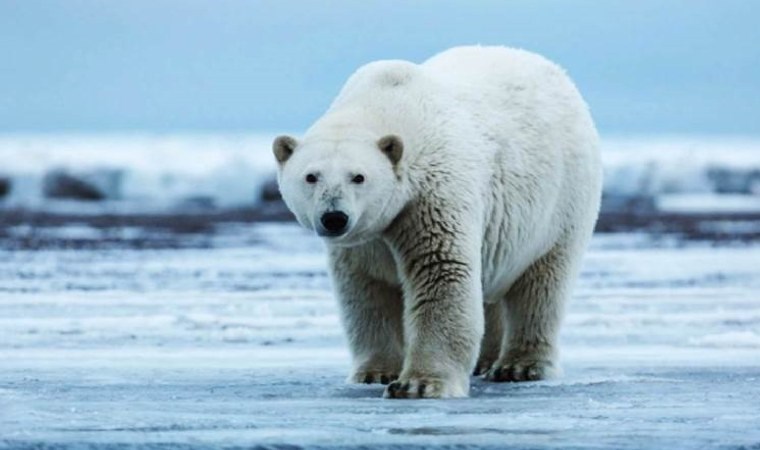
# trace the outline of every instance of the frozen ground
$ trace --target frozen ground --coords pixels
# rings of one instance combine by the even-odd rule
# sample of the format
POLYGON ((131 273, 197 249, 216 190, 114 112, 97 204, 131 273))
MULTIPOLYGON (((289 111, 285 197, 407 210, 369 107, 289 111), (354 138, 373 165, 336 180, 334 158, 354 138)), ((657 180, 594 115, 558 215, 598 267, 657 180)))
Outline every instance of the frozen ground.
POLYGON ((614 448, 619 449, 688 448, 759 449, 760 441, 760 247, 755 243, 686 242, 634 234, 596 236, 569 308, 562 338, 565 375, 558 380, 519 384, 490 384, 475 379, 470 399, 438 401, 383 400, 381 386, 345 385, 348 359, 326 273, 320 242, 291 225, 229 225, 215 234, 161 238, 139 250, 132 243, 141 230, 121 230, 121 239, 103 239, 103 232, 85 227, 53 228, 43 248, 10 250, 12 242, 3 240, 0 255, 0 448, 173 448, 190 449, 211 447, 274 448, 376 446, 396 448, 475 446, 481 448, 614 448))

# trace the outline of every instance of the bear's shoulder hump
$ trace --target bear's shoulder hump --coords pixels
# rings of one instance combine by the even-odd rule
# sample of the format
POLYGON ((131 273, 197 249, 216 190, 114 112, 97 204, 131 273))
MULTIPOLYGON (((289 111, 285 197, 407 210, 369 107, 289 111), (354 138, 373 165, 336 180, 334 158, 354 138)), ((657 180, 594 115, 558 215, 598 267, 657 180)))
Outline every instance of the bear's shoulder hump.
POLYGON ((402 86, 410 83, 415 77, 419 68, 416 64, 407 61, 399 60, 384 60, 370 63, 364 66, 356 72, 355 78, 363 80, 379 87, 385 88, 402 86))

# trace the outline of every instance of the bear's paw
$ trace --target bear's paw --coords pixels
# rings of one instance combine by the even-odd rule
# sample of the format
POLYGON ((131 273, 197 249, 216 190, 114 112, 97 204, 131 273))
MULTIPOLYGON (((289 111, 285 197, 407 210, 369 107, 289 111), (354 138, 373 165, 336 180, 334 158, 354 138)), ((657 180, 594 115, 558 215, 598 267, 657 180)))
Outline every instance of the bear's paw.
POLYGON ((538 359, 527 356, 522 358, 508 358, 501 361, 497 361, 485 375, 485 380, 496 382, 510 382, 537 381, 555 377, 559 370, 551 360, 547 359, 538 359))
POLYGON ((415 376, 405 377, 403 376, 387 386, 384 395, 385 398, 404 398, 409 399, 440 398, 466 397, 469 389, 468 385, 442 379, 435 377, 415 376))

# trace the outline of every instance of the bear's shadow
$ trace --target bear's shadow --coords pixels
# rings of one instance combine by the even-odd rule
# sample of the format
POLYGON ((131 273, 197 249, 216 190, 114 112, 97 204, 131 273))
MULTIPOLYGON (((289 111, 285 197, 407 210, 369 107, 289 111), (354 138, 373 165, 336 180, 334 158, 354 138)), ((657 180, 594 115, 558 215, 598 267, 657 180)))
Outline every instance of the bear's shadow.
MULTIPOLYGON (((483 398, 504 396, 508 394, 533 390, 537 388, 552 388, 544 382, 498 383, 489 382, 479 378, 473 378, 471 381, 471 387, 468 399, 483 398)), ((338 398, 355 399, 375 399, 382 398, 385 389, 385 385, 377 384, 349 384, 334 388, 332 392, 333 396, 338 398)))

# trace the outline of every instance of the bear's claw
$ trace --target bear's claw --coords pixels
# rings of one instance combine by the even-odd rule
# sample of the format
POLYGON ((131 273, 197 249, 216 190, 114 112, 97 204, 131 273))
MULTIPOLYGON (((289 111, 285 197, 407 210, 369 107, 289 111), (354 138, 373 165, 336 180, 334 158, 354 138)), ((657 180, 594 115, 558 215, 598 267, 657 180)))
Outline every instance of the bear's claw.
POLYGON ((359 371, 350 377, 350 381, 354 383, 373 384, 377 383, 386 385, 398 378, 398 374, 384 371, 359 371))
POLYGON ((410 381, 404 382, 398 380, 391 383, 387 386, 384 395, 385 398, 434 398, 441 397, 441 382, 434 380, 411 379, 410 381))
POLYGON ((472 375, 477 376, 484 375, 488 373, 494 362, 495 361, 490 359, 488 360, 480 360, 476 365, 473 371, 472 375))

